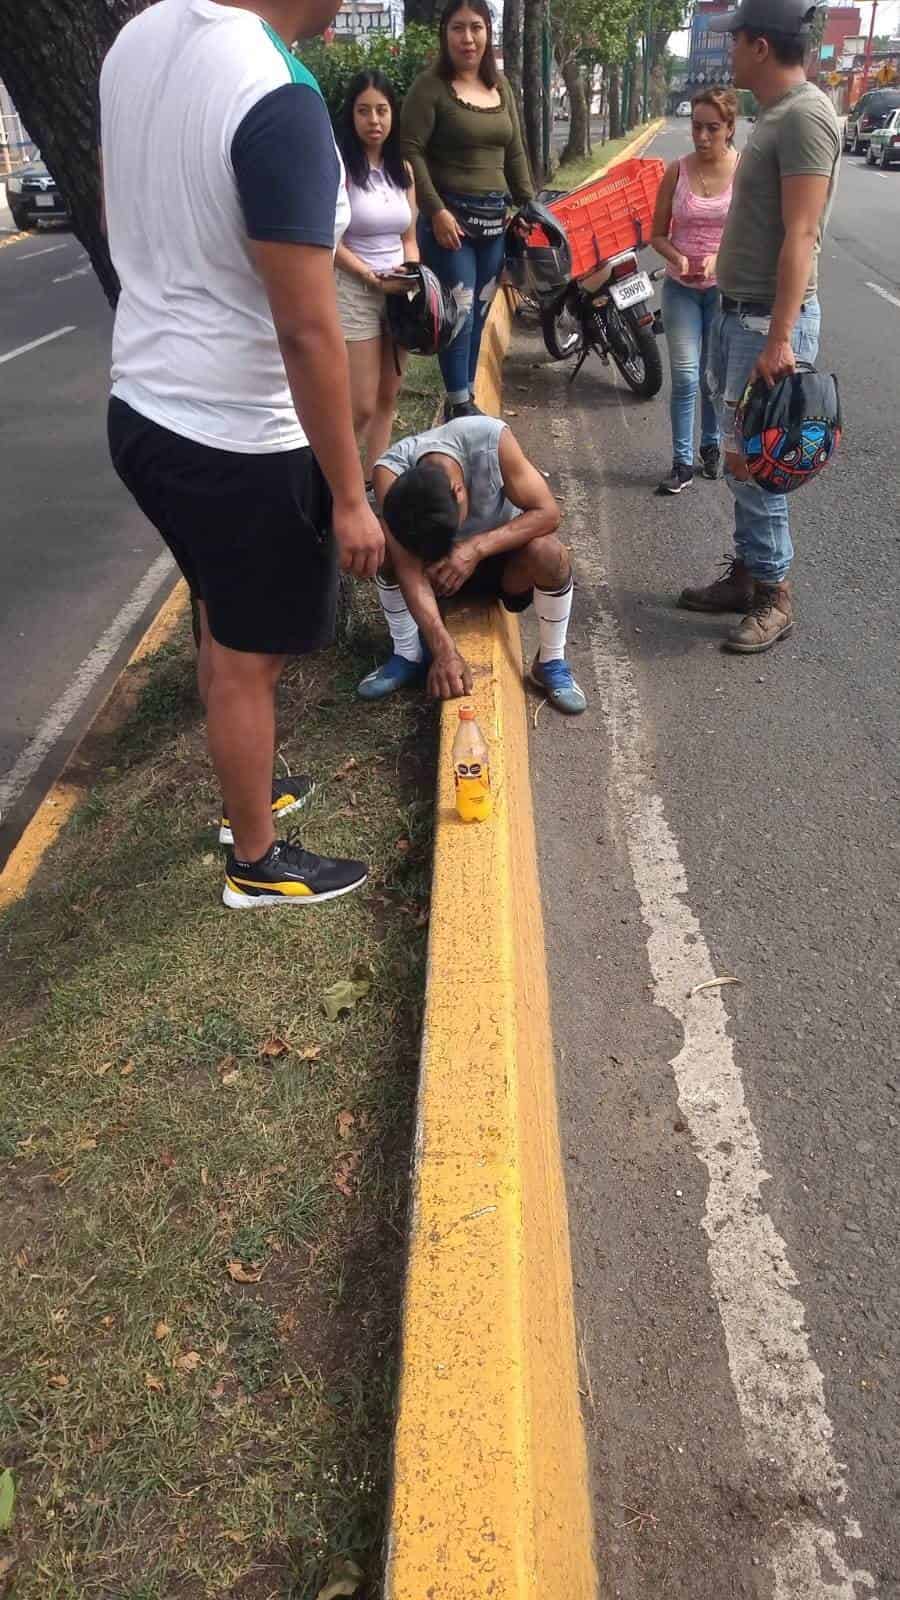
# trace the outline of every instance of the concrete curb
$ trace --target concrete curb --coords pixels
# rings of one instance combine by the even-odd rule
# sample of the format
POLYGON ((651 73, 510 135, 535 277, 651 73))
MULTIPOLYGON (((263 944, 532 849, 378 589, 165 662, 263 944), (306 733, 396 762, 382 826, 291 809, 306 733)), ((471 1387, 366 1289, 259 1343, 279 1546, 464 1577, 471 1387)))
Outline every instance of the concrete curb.
MULTIPOLYGON (((554 1061, 530 780, 521 639, 517 622, 496 606, 464 608, 453 615, 452 631, 475 676, 473 701, 490 749, 495 808, 490 823, 466 826, 455 815, 451 754, 459 710, 451 701, 442 711, 429 955, 385 1592, 386 1600, 589 1600, 597 1586, 587 1464, 579 1397, 567 1206, 560 1154, 554 1061)), ((485 328, 474 396, 483 411, 501 414, 503 363, 511 337, 514 293, 497 294, 485 328)), ((643 132, 616 160, 634 156, 655 136, 661 120, 643 132)))
POLYGON ((109 735, 123 725, 134 705, 136 694, 127 676, 129 670, 168 642, 188 610, 189 601, 185 580, 179 580, 147 629, 67 760, 62 772, 42 800, 9 857, 0 876, 0 912, 22 897, 37 871, 44 856, 58 837, 69 818, 87 796, 91 788, 90 765, 84 759, 85 745, 96 734, 109 735))

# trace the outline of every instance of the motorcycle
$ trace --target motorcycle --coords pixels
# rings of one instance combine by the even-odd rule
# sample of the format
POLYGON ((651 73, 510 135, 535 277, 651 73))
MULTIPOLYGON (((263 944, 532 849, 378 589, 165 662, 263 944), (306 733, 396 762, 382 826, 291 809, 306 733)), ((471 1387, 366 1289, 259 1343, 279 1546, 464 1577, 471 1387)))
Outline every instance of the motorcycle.
MULTIPOLYGON (((537 305, 544 342, 549 354, 557 360, 579 357, 569 380, 573 383, 592 351, 607 365, 611 359, 632 391, 643 400, 654 397, 662 387, 663 369, 657 339, 662 330, 661 314, 653 308, 654 282, 663 276, 664 269, 646 273, 640 267, 637 253, 644 243, 640 215, 630 216, 633 245, 602 258, 595 242, 590 270, 577 277, 573 272, 572 252, 566 226, 543 200, 529 202, 510 226, 507 238, 507 278, 531 296, 537 305)), ((568 196, 548 197, 566 203, 568 196)))

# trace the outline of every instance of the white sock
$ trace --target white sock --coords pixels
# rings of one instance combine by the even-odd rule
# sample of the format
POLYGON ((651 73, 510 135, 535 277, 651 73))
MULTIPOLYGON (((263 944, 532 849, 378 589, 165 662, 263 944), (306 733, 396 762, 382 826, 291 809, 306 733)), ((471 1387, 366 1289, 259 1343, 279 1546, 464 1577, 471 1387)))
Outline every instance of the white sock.
POLYGON ((541 663, 564 658, 567 633, 573 598, 573 581, 571 575, 565 586, 557 591, 546 591, 536 587, 534 591, 534 605, 538 620, 540 641, 539 658, 541 663))
POLYGON ((377 575, 376 582, 379 598, 391 636, 394 653, 412 662, 419 662, 424 658, 417 624, 407 606, 399 585, 388 585, 377 575))

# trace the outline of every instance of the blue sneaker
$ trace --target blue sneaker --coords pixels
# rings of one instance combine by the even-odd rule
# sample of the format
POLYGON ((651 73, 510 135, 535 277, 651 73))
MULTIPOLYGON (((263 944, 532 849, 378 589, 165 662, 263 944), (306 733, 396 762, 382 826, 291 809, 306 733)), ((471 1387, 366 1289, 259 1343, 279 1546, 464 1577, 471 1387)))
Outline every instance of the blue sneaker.
POLYGON ((574 679, 570 666, 563 658, 541 663, 538 654, 533 661, 530 672, 531 682, 545 693, 551 705, 565 714, 575 715, 585 712, 587 704, 586 697, 574 679))
POLYGON ((380 700, 400 689, 422 681, 426 675, 428 663, 426 657, 417 663, 393 653, 388 660, 364 677, 358 685, 357 692, 360 697, 366 700, 380 700))

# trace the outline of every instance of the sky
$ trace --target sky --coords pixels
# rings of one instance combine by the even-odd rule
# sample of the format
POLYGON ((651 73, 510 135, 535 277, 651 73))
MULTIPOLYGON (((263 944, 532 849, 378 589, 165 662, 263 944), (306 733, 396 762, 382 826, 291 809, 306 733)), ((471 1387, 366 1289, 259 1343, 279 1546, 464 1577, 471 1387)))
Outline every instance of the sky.
MULTIPOLYGON (((900 0, 879 0, 876 18, 876 34, 894 36, 900 34, 900 0)), ((668 46, 674 55, 684 57, 689 54, 689 31, 685 30, 673 35, 668 46)), ((862 16, 861 31, 867 37, 871 19, 872 5, 866 0, 845 0, 849 4, 857 4, 862 16)))

